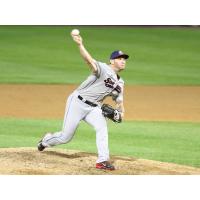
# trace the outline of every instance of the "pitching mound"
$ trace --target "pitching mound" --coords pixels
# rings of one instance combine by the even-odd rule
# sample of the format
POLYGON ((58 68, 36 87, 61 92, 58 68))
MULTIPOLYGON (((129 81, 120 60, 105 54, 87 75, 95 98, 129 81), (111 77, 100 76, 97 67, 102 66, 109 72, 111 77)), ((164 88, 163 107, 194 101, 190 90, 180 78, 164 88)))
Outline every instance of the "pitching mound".
POLYGON ((99 170, 95 168, 96 155, 94 154, 84 152, 68 150, 56 149, 48 149, 43 152, 38 152, 36 148, 2 148, 0 151, 0 174, 29 175, 85 175, 93 175, 91 174, 100 175, 140 175, 148 175, 152 174, 156 175, 161 174, 200 174, 200 169, 191 167, 174 164, 170 163, 166 163, 141 159, 135 159, 128 157, 111 156, 111 160, 117 169, 118 170, 112 171, 99 170))

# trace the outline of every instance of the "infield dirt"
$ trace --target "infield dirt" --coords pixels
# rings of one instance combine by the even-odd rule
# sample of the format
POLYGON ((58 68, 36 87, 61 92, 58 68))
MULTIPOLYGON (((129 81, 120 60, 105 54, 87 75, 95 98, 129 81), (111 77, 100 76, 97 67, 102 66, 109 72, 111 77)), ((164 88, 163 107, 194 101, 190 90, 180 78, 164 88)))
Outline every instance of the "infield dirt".
MULTIPOLYGON (((48 149, 42 153, 38 152, 36 148, 7 148, 9 149, 0 148, 0 174, 87 174, 200 174, 200 169, 186 166, 141 159, 136 159, 128 157, 119 157, 115 156, 111 157, 112 161, 117 167, 117 171, 100 171, 95 168, 96 155, 84 152, 57 149, 48 149)), ((126 120, 165 121, 183 121, 200 122, 200 106, 199 102, 200 96, 200 87, 188 87, 146 86, 127 86, 125 89, 125 96, 126 120)), ((0 117, 30 118, 37 119, 63 119, 66 97, 78 86, 72 85, 8 85, 2 84, 0 87, 0 117)))
MULTIPOLYGON (((128 120, 163 121, 183 121, 200 122, 200 106, 199 102, 200 96, 200 87, 180 86, 130 86, 126 86, 125 91, 125 110, 126 108, 125 119, 128 120)), ((78 86, 74 85, 2 85, 0 87, 0 117, 14 117, 25 118, 48 119, 62 119, 64 115, 66 97, 78 86)))

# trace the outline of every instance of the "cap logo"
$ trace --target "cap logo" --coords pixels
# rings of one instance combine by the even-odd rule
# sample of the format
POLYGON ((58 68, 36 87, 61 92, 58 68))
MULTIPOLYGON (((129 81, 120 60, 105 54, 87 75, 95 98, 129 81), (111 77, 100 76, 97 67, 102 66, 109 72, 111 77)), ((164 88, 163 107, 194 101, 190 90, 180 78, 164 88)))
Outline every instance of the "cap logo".
POLYGON ((120 54, 123 54, 123 52, 121 51, 117 52, 120 54))

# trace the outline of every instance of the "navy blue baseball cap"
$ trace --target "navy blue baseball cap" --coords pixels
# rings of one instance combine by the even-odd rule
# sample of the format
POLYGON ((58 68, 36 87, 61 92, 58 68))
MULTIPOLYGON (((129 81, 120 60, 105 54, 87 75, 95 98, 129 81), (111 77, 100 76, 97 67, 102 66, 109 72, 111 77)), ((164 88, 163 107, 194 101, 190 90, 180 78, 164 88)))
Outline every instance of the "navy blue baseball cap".
POLYGON ((121 51, 118 50, 113 52, 112 53, 110 57, 110 60, 115 59, 119 57, 124 57, 122 58, 128 59, 129 57, 129 56, 121 51))

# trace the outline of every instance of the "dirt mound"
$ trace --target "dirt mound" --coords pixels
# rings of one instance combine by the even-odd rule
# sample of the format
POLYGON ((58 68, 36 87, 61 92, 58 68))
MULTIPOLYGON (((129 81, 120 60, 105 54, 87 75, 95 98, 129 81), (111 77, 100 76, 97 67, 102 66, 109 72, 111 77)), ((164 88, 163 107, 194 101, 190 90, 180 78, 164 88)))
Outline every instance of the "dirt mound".
POLYGON ((0 174, 27 175, 91 175, 93 174, 98 175, 140 175, 138 174, 145 175, 172 174, 200 174, 200 169, 191 167, 174 164, 148 160, 140 159, 136 159, 128 157, 112 156, 111 159, 117 170, 113 171, 109 171, 99 170, 95 168, 96 154, 89 153, 77 151, 57 149, 58 148, 48 149, 43 152, 38 152, 36 148, 2 148, 0 151, 0 174))

